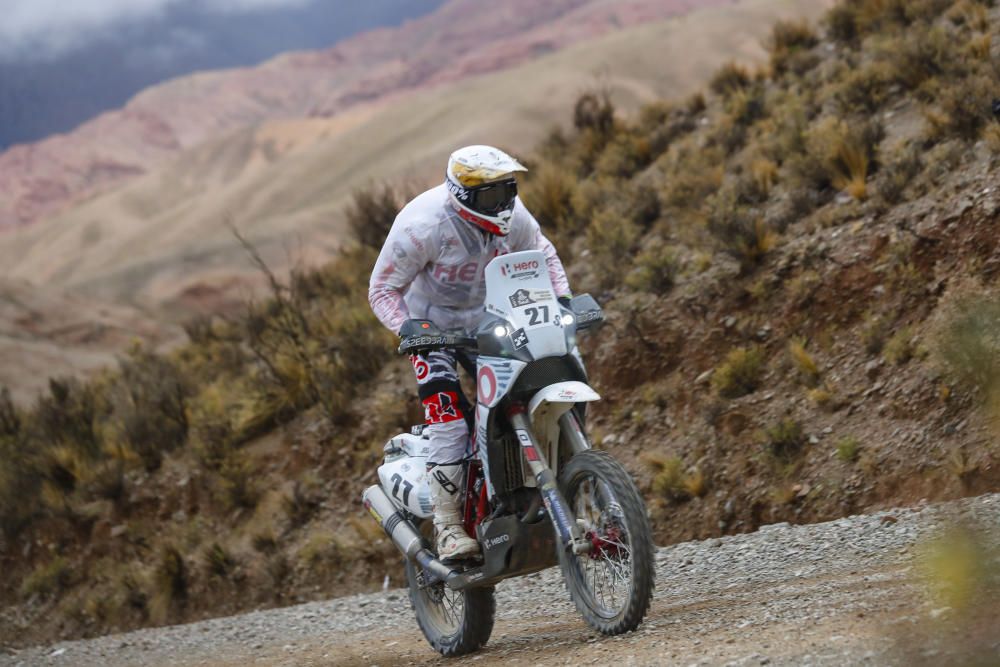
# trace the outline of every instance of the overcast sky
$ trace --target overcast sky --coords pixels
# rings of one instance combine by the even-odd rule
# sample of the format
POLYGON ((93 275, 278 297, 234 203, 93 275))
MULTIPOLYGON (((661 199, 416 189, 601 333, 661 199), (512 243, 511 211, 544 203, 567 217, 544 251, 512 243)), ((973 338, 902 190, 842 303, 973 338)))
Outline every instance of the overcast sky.
POLYGON ((216 14, 241 14, 306 5, 312 0, 0 0, 0 60, 47 60, 106 37, 115 30, 157 20, 170 9, 182 6, 202 12, 216 14))

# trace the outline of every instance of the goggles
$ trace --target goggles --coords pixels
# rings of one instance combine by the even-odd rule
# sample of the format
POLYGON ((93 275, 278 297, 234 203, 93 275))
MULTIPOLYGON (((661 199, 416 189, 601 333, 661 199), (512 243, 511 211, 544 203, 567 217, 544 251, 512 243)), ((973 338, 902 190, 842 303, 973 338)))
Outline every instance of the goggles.
POLYGON ((512 179, 465 189, 468 196, 462 200, 468 207, 474 211, 487 215, 495 215, 503 211, 512 209, 517 195, 517 187, 516 180, 512 179))

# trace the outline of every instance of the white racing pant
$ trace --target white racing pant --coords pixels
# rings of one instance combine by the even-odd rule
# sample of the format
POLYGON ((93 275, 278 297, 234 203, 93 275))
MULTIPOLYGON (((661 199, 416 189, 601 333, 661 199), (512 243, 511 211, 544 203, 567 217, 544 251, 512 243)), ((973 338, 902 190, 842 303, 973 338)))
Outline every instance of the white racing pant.
POLYGON ((453 464, 463 461, 467 452, 471 422, 473 418, 472 409, 461 388, 457 372, 458 362, 474 376, 475 361, 468 356, 449 349, 410 355, 418 385, 418 393, 424 409, 425 423, 424 433, 429 439, 428 466, 453 464))

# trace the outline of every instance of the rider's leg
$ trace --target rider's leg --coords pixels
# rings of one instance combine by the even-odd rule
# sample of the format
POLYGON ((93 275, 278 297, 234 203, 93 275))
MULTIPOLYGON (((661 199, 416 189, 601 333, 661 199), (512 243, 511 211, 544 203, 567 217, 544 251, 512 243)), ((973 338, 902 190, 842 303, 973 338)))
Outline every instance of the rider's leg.
POLYGON ((418 391, 425 410, 425 432, 429 440, 427 470, 436 531, 438 557, 444 560, 468 557, 479 552, 478 543, 466 533, 462 524, 464 463, 469 431, 467 420, 470 409, 461 389, 456 371, 456 356, 449 351, 434 351, 411 357, 418 384, 418 391))

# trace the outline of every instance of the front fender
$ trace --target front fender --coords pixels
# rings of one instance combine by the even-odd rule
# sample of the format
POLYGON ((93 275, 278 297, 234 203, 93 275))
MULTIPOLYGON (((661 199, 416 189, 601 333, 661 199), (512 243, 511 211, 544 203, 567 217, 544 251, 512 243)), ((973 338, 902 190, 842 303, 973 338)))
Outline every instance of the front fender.
POLYGON ((544 403, 565 404, 565 408, 559 414, 570 408, 573 404, 581 402, 590 402, 600 400, 600 395, 588 385, 579 381, 564 381, 547 386, 540 390, 534 395, 529 403, 529 414, 533 416, 537 409, 544 403))

